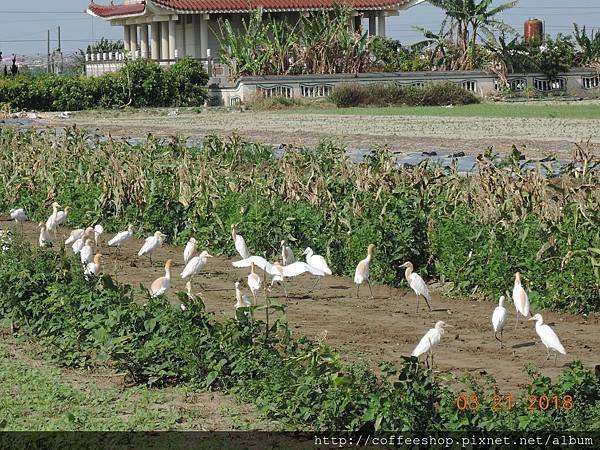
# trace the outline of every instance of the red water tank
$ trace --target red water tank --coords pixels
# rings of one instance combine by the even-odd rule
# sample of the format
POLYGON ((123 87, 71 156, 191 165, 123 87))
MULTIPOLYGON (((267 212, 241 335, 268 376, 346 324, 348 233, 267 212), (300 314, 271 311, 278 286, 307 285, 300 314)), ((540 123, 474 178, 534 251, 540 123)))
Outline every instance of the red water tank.
POLYGON ((543 31, 543 23, 540 19, 530 18, 525 22, 524 27, 524 36, 526 41, 534 40, 541 41, 543 38, 544 29, 543 31))

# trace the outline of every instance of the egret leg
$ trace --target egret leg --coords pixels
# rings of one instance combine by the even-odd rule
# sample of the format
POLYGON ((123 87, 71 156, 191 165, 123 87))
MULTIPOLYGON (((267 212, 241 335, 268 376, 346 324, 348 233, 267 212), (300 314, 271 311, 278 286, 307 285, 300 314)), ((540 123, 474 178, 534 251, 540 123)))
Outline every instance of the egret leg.
POLYGON ((416 312, 418 315, 419 307, 419 296, 417 293, 417 299, 416 312))
POLYGON ((252 293, 254 301, 253 306, 256 306, 257 305, 257 301, 255 292, 256 291, 252 290, 252 293))
POLYGON ((317 285, 318 283, 319 285, 321 277, 319 276, 317 276, 317 279, 315 283, 312 287, 310 291, 313 291, 317 285))
POLYGON ((517 310, 516 314, 516 318, 515 329, 516 330, 518 325, 519 319, 519 313, 517 310))
POLYGON ((357 298, 359 298, 359 292, 360 284, 357 284, 356 295, 357 298))
POLYGON ((370 285, 370 280, 367 280, 368 285, 370 292, 370 298, 373 299, 374 297, 372 290, 371 283, 370 285))
POLYGON ((428 306, 430 311, 432 311, 432 308, 427 297, 424 297, 427 305, 428 306))
POLYGON ((502 340, 498 338, 497 333, 496 331, 494 334, 495 339, 499 341, 500 343, 500 348, 502 348, 502 340))
POLYGON ((503 348, 503 330, 501 330, 500 334, 501 338, 500 343, 501 343, 500 348, 503 348))
POLYGON ((288 297, 288 293, 286 287, 285 282, 281 281, 283 282, 281 283, 284 291, 285 296, 286 300, 288 297))
POLYGON ((153 254, 151 252, 149 255, 150 266, 152 267, 153 266, 152 257, 151 255, 153 254))
POLYGON ((549 360, 550 358, 551 357, 549 348, 547 348, 547 356, 546 360, 549 360))

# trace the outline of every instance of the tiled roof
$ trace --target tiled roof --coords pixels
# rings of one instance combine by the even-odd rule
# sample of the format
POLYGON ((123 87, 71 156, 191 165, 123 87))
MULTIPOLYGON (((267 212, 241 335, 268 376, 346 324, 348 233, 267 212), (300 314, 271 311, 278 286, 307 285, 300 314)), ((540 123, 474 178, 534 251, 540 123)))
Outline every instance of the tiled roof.
MULTIPOLYGON (((166 8, 176 12, 189 13, 194 12, 205 13, 228 12, 246 12, 261 8, 266 11, 300 11, 326 9, 331 9, 336 5, 345 5, 360 9, 391 9, 402 6, 412 0, 147 0, 147 3, 166 8)), ((113 5, 99 5, 92 2, 87 9, 93 14, 105 18, 142 14, 145 10, 145 4, 113 5)))
POLYGON ((390 8, 408 3, 409 0, 150 0, 151 3, 178 11, 202 12, 233 11, 246 11, 255 10, 260 7, 268 11, 288 11, 307 10, 330 9, 337 5, 346 5, 362 9, 375 9, 390 8))
POLYGON ((94 15, 104 18, 108 18, 122 16, 127 16, 136 15, 144 13, 145 9, 145 3, 132 4, 122 5, 102 5, 91 2, 88 7, 88 12, 94 15))

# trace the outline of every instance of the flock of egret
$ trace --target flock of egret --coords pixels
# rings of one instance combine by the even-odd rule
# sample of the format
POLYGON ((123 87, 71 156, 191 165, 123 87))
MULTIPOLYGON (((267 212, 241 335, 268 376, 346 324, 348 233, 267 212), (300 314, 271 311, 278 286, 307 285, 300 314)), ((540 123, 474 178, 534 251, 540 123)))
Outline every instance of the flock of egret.
MULTIPOLYGON (((243 291, 242 285, 239 281, 235 283, 236 308, 255 306, 257 302, 257 294, 263 287, 263 280, 256 270, 258 268, 271 277, 270 290, 276 282, 283 287, 286 298, 288 295, 285 280, 308 272, 317 278, 313 290, 323 277, 332 274, 325 258, 317 254, 309 247, 304 250, 305 262, 297 261, 291 248, 281 241, 281 260, 271 263, 261 256, 251 255, 243 237, 237 233, 237 224, 231 224, 231 236, 236 250, 242 259, 231 263, 236 268, 249 268, 250 272, 247 278, 247 285, 253 297, 253 302, 243 291)), ((102 253, 94 253, 94 246, 99 246, 99 240, 104 231, 100 224, 93 227, 74 229, 65 241, 65 245, 71 245, 74 253, 79 254, 85 275, 99 274, 102 268, 101 261, 102 253)), ((205 267, 212 256, 205 250, 198 254, 196 239, 190 238, 183 251, 184 268, 180 274, 181 279, 187 280, 186 288, 190 294, 192 280, 205 267)), ((39 223, 40 232, 38 242, 41 248, 57 239, 57 230, 67 217, 69 212, 68 206, 61 210, 61 206, 55 202, 52 206, 52 213, 46 221, 39 223)), ((536 321, 535 329, 547 351, 547 360, 551 352, 555 352, 555 364, 558 353, 566 354, 565 350, 553 329, 543 321, 542 317, 539 313, 528 319, 536 321)), ((439 320, 421 339, 413 351, 412 356, 418 357, 424 354, 430 355, 433 365, 433 350, 440 344, 445 328, 450 326, 439 320)), ((432 311, 431 296, 427 285, 421 276, 415 272, 412 262, 408 261, 399 266, 405 269, 405 277, 410 287, 416 295, 416 311, 419 312, 419 298, 423 297, 430 311, 432 311)), ((358 298, 361 284, 368 284, 371 300, 373 296, 369 275, 375 248, 374 244, 370 244, 367 249, 367 256, 356 265, 354 281, 358 298)), ((521 283, 520 273, 516 272, 512 295, 516 312, 515 328, 520 316, 529 317, 530 307, 527 294, 521 283)), ((507 310, 504 305, 505 297, 501 295, 498 306, 493 311, 491 319, 494 336, 503 348, 503 332, 507 319, 507 310)), ((155 297, 166 294, 171 285, 172 267, 173 261, 169 258, 164 264, 165 274, 152 282, 149 289, 150 296, 155 297)), ((162 246, 165 235, 158 231, 145 239, 138 256, 148 255, 152 266, 152 255, 162 246)), ((107 246, 116 247, 117 252, 134 237, 134 227, 130 224, 127 229, 118 233, 107 242, 107 246)), ((10 211, 10 217, 22 227, 28 216, 22 208, 17 208, 10 211)))

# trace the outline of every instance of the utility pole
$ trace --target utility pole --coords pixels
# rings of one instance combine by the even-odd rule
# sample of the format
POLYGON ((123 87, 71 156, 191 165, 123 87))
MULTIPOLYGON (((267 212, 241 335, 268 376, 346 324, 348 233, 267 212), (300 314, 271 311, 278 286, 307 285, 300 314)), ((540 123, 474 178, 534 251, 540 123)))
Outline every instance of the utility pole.
POLYGON ((47 73, 50 73, 51 69, 50 64, 50 30, 47 30, 47 73))
POLYGON ((58 26, 58 51, 61 52, 61 28, 62 27, 58 26))

